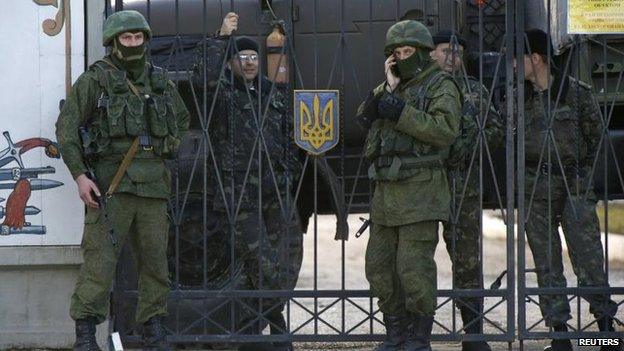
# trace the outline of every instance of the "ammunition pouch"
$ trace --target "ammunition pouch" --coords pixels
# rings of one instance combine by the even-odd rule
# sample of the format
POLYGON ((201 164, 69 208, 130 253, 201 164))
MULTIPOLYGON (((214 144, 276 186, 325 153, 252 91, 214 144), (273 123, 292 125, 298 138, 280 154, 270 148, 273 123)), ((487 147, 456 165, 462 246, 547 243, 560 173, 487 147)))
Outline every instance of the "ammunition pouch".
POLYGON ((155 67, 151 69, 150 76, 151 94, 138 95, 130 87, 124 71, 117 70, 102 60, 94 64, 103 93, 98 102, 98 110, 102 111, 89 128, 90 142, 95 143, 93 147, 101 152, 107 150, 114 153, 117 148, 109 144, 121 142, 130 138, 138 137, 143 151, 151 151, 158 156, 165 156, 174 155, 179 145, 177 122, 173 106, 173 100, 168 91, 169 83, 166 72, 162 69, 155 67))

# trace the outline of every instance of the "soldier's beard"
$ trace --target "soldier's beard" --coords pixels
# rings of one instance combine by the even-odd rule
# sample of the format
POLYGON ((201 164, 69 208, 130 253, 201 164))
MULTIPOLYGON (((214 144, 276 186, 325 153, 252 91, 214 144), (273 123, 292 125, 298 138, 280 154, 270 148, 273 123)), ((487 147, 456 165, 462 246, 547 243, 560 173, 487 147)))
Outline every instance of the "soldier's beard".
POLYGON ((430 61, 430 58, 426 51, 418 48, 412 55, 405 59, 395 61, 398 63, 396 64, 399 74, 399 75, 402 80, 407 80, 412 78, 422 71, 425 67, 430 61))

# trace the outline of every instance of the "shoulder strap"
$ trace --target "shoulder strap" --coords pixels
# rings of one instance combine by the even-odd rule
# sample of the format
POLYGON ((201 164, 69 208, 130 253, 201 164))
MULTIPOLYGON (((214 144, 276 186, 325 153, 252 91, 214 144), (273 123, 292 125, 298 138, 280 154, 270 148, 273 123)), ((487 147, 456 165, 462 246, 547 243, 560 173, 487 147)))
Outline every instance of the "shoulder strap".
MULTIPOLYGON (((123 177, 131 163, 138 149, 139 143, 139 137, 135 137, 131 145, 125 154, 123 159, 112 180, 106 193, 106 197, 110 198, 116 190, 123 177)), ((109 61, 105 59, 95 62, 95 67, 99 67, 97 68, 104 70, 106 69, 101 66, 100 62, 102 62, 110 68, 114 70, 119 70, 116 66, 109 61)), ((130 80, 126 76, 126 81, 128 85, 131 90, 136 96, 141 96, 138 90, 130 80)))
MULTIPOLYGON (((126 76, 126 81, 130 89, 136 96, 140 96, 140 92, 139 91, 136 87, 126 76)), ((111 62, 105 58, 97 62, 102 62, 104 63, 114 70, 119 71, 118 67, 117 67, 111 62)))

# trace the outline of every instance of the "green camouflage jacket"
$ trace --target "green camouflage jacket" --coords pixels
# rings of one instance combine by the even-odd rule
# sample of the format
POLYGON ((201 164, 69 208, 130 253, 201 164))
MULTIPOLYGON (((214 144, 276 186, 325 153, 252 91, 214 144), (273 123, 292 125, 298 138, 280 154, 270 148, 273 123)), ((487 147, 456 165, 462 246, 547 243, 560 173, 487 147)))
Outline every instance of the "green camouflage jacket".
MULTIPOLYGON (((550 173, 556 181, 563 182, 563 173, 568 181, 568 186, 571 193, 579 192, 584 194, 593 189, 591 170, 598 150, 602 126, 601 110, 591 92, 591 87, 585 83, 567 76, 563 80, 555 79, 552 84, 549 102, 548 91, 538 92, 528 82, 525 97, 525 155, 527 175, 527 191, 532 191, 535 178, 539 179, 538 189, 547 188, 548 178, 545 174, 550 173), (549 125, 552 129, 552 137, 548 136, 547 132, 549 125), (550 106, 551 114, 547 113, 550 106), (541 164, 538 169, 541 154, 541 164), (561 97, 557 103, 557 96, 561 97)), ((544 197, 548 196, 548 191, 535 195, 544 197)))
POLYGON ((448 149, 458 135, 460 122, 460 94, 452 77, 440 71, 436 63, 432 63, 410 81, 400 83, 394 93, 404 101, 405 105, 397 121, 371 117, 375 109, 370 109, 370 100, 374 100, 385 93, 383 84, 378 86, 358 110, 358 119, 371 121, 365 148, 365 154, 372 163, 368 174, 375 182, 375 190, 371 205, 371 220, 375 223, 390 226, 403 225, 421 221, 448 219, 450 208, 450 194, 446 170, 444 163, 448 153, 448 149))
MULTIPOLYGON (((94 168, 100 191, 106 191, 124 156, 136 136, 148 133, 153 150, 146 150, 140 147, 119 185, 117 192, 129 193, 144 197, 168 198, 170 193, 170 176, 163 159, 174 157, 181 140, 189 127, 189 113, 173 83, 167 79, 165 72, 146 65, 144 73, 131 83, 140 91, 139 96, 134 95, 126 81, 126 74, 107 65, 102 61, 98 61, 79 77, 72 87, 72 91, 66 100, 56 123, 56 135, 62 151, 64 161, 74 179, 87 171, 83 154, 83 147, 79 133, 79 127, 89 125, 89 145, 98 153, 91 162, 94 168)), ((107 57, 110 63, 115 61, 107 57)))

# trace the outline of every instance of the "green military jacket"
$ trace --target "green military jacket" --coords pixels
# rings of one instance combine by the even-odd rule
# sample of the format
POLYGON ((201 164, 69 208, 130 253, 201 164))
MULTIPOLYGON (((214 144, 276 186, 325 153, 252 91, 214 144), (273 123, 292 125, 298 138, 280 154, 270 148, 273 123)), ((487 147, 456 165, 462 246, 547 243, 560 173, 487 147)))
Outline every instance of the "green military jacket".
MULTIPOLYGON (((463 119, 460 134, 452 146, 465 149, 463 150, 451 150, 451 158, 456 157, 461 158, 449 162, 450 177, 457 202, 461 196, 476 196, 480 193, 479 184, 480 173, 479 168, 479 141, 480 136, 479 125, 483 128, 483 133, 491 155, 493 155, 494 151, 502 142, 504 135, 504 124, 493 103, 489 102, 489 91, 475 78, 469 76, 465 78, 461 77, 456 78, 462 94, 462 109, 463 119), (467 104, 472 104, 472 108, 467 108, 467 104), (458 155, 453 155, 453 151, 457 151, 458 155), (476 147, 474 159, 472 157, 476 147)), ((489 173, 490 168, 484 144, 483 149, 483 162, 484 176, 489 173)))
MULTIPOLYGON (((143 73, 131 82, 139 91, 139 95, 134 94, 126 80, 126 72, 112 67, 99 60, 78 78, 64 104, 56 124, 56 134, 63 156, 64 161, 74 178, 87 172, 81 139, 79 133, 79 127, 89 125, 89 145, 97 153, 91 161, 98 181, 98 186, 102 192, 106 191, 124 156, 136 136, 141 135, 149 135, 152 149, 140 147, 118 186, 117 191, 144 197, 161 198, 169 198, 171 185, 169 172, 164 163, 164 159, 174 157, 181 140, 189 126, 189 113, 173 83, 166 78, 166 72, 155 68, 147 63, 143 73)), ((107 57, 108 62, 114 62, 112 58, 107 57)))
POLYGON ((549 188, 561 188, 560 194, 566 194, 568 190, 572 194, 577 193, 583 195, 590 192, 593 196, 592 166, 598 150, 602 125, 600 109, 591 92, 590 86, 571 77, 560 79, 554 79, 550 91, 550 102, 548 91, 538 91, 528 84, 525 95, 525 157, 527 186, 525 191, 532 192, 535 188, 535 196, 545 198, 549 196, 549 188), (552 138, 548 136, 549 125, 552 129, 552 138), (548 186, 549 173, 551 181, 557 183, 548 186), (562 180, 565 174, 567 185, 562 180), (551 114, 547 113, 550 106, 551 114))
MULTIPOLYGON (((460 120, 460 94, 452 77, 440 71, 436 63, 432 63, 411 80, 399 84, 394 93, 399 95, 405 102, 405 106, 397 122, 383 119, 377 119, 373 121, 367 136, 365 154, 371 162, 369 177, 375 181, 375 189, 371 205, 371 219, 373 223, 389 226, 398 226, 423 221, 448 219, 450 208, 450 191, 444 162, 448 154, 448 149, 458 135, 460 120), (378 161, 387 159, 392 160, 389 165, 378 161), (411 163, 419 163, 419 166, 407 166, 411 163)), ((384 93, 384 87, 381 85, 372 92, 374 97, 384 93)), ((358 115, 363 113, 365 103, 361 104, 358 115)))

